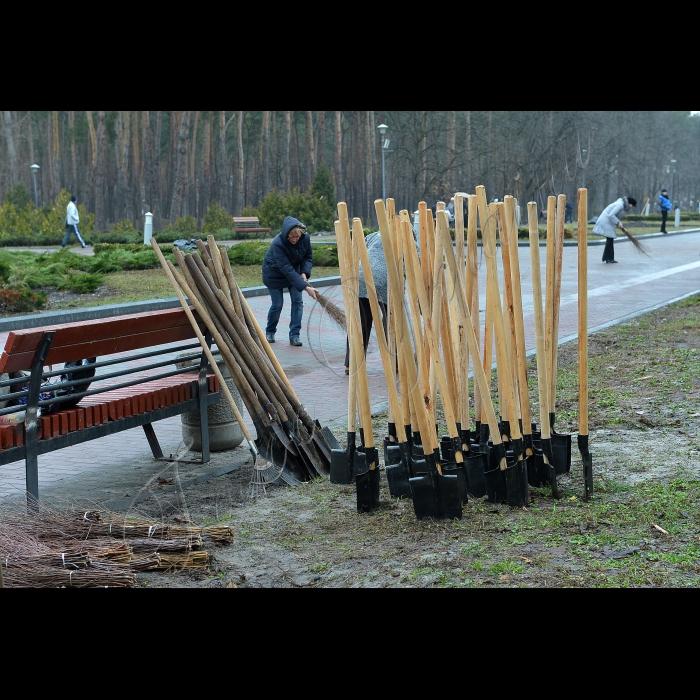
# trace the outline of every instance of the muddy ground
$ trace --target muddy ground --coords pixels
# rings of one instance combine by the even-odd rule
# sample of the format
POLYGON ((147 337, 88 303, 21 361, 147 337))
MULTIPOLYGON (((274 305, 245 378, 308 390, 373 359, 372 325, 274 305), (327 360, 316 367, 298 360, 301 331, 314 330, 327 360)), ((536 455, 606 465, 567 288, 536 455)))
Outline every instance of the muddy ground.
MULTIPOLYGON (((136 587, 192 588, 347 587, 688 587, 700 584, 700 298, 695 297, 589 336, 589 436, 595 478, 593 499, 583 500, 582 469, 576 441, 578 426, 578 358, 576 341, 559 347, 556 431, 573 436, 571 473, 559 476, 561 499, 553 500, 549 486, 530 490, 530 507, 516 509, 472 499, 464 506, 462 520, 446 521, 416 520, 411 500, 392 499, 382 474, 381 503, 373 514, 357 514, 355 486, 338 486, 321 479, 298 487, 268 486, 266 494, 251 498, 251 459, 229 474, 176 489, 172 474, 161 475, 168 491, 139 503, 139 514, 173 524, 231 525, 236 539, 228 545, 205 544, 211 558, 207 569, 141 572, 136 575, 136 587)), ((536 366, 531 360, 529 370, 534 417, 538 418, 536 366)), ((375 438, 378 444, 386 433, 385 415, 375 417, 375 438)), ((345 444, 345 425, 334 433, 345 444)))

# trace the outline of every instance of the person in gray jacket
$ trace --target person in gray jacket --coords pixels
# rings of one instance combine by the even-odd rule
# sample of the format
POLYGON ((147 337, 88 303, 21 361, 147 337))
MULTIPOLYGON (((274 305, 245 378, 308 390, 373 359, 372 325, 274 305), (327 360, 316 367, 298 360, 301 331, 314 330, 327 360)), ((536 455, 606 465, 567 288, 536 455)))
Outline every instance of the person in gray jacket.
POLYGON ((625 228, 622 224, 620 218, 631 211, 637 204, 636 200, 632 197, 621 197, 607 206, 600 215, 593 229, 593 233, 606 237, 606 244, 603 252, 602 261, 605 263, 618 263, 614 258, 614 240, 616 236, 616 228, 626 232, 625 228))
MULTIPOLYGON (((388 274, 380 231, 366 235, 365 240, 373 278, 377 294, 378 303, 382 314, 382 322, 385 334, 387 333, 388 311, 387 307, 388 299, 388 274)), ((366 354, 374 319, 372 313, 362 266, 360 266, 358 300, 363 338, 363 346, 366 354)), ((349 374, 349 340, 346 339, 345 374, 349 374)), ((417 238, 417 232, 414 228, 413 235, 420 260, 420 247, 417 238)))

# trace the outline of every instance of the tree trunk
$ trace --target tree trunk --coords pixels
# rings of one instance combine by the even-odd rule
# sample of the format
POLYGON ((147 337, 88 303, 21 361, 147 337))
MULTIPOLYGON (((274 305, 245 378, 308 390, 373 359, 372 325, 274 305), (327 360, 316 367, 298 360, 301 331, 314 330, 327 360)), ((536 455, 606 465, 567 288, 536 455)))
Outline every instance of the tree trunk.
POLYGON ((96 160, 95 178, 94 195, 94 211, 95 215, 94 226, 96 231, 101 232, 106 232, 105 199, 105 179, 107 162, 106 141, 105 116, 105 111, 97 111, 96 160))
POLYGON ((191 111, 184 111, 180 122, 177 139, 176 165, 175 168, 175 178, 169 216, 171 226, 175 227, 177 220, 181 215, 182 201, 186 182, 186 173, 190 118, 191 111))
POLYGON ((77 156, 75 134, 74 130, 75 126, 75 111, 69 111, 68 116, 71 135, 71 189, 80 200, 82 196, 79 185, 78 176, 77 156))
POLYGON ((284 112, 284 139, 282 149, 282 193, 287 194, 291 188, 292 178, 292 166, 290 160, 290 149, 292 138, 292 112, 284 112))
POLYGON ((314 179, 316 171, 316 155, 314 139, 313 120, 313 111, 307 111, 307 117, 306 124, 308 144, 307 169, 307 183, 309 187, 314 179))
POLYGON ((465 114, 466 130, 465 139, 466 177, 466 181, 465 185, 468 193, 475 193, 475 186, 472 180, 472 145, 471 122, 471 111, 466 111, 465 114))
POLYGON ((200 111, 195 111, 194 126, 193 125, 192 146, 188 155, 188 166, 187 199, 185 209, 187 214, 194 212, 193 215, 196 220, 200 219, 198 196, 198 188, 196 178, 196 162, 197 136, 200 111))
POLYGON ((447 173, 449 193, 452 194, 458 189, 456 181, 455 165, 456 157, 456 111, 448 111, 448 127, 446 143, 447 149, 447 155, 449 167, 447 173))
POLYGON ((245 166, 243 142, 243 124, 244 112, 238 110, 236 122, 236 138, 238 163, 237 172, 237 183, 236 198, 234 202, 233 211, 235 216, 240 216, 245 204, 245 192, 244 188, 245 182, 245 166))
POLYGON ((4 134, 6 143, 7 161, 8 170, 7 173, 7 189, 11 188, 16 184, 18 169, 18 160, 16 143, 14 131, 14 124, 11 111, 3 111, 4 134))
POLYGON ((117 217, 121 218, 122 214, 133 224, 134 222, 132 197, 130 196, 129 177, 131 130, 130 126, 131 118, 131 111, 120 111, 117 118, 120 151, 118 162, 118 188, 119 194, 116 206, 117 217))
POLYGON ((334 168, 336 193, 339 201, 345 201, 345 189, 343 181, 342 156, 343 152, 342 143, 342 111, 335 111, 334 146, 334 168))
POLYGON ((262 111, 261 136, 260 163, 258 198, 258 202, 266 195, 270 188, 270 111, 262 111))
POLYGON ((370 206, 377 198, 373 184, 373 169, 374 151, 373 147, 374 141, 374 135, 372 131, 372 112, 366 110, 364 119, 365 127, 364 132, 365 152, 365 157, 364 208, 363 217, 368 221, 372 219, 370 206))
POLYGON ((153 149, 154 154, 152 163, 153 175, 153 187, 155 188, 152 194, 153 199, 151 212, 154 214, 153 226, 156 231, 163 230, 163 225, 162 212, 164 211, 163 196, 164 184, 161 177, 161 149, 162 127, 162 111, 156 111, 156 128, 153 149))
POLYGON ((204 117, 206 121, 204 129, 204 137, 202 147, 202 160, 199 191, 201 206, 198 210, 197 223, 198 230, 201 230, 202 222, 208 208, 211 197, 211 149, 213 134, 213 112, 205 112, 204 117))
POLYGON ((327 163, 326 154, 326 111, 320 111, 317 118, 318 124, 317 155, 318 163, 327 163))

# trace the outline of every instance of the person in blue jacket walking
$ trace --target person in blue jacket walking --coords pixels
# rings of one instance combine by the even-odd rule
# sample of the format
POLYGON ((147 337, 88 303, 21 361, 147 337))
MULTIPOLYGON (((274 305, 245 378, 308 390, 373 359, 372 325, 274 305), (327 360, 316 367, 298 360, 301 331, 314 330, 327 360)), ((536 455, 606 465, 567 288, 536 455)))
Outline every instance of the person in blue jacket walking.
POLYGON ((273 240, 264 258, 262 269, 263 282, 270 294, 271 304, 268 314, 266 330, 266 337, 269 343, 275 342, 275 334, 283 306, 283 291, 288 288, 291 300, 291 316, 289 328, 290 345, 303 346, 300 336, 303 312, 302 292, 306 292, 312 299, 316 300, 316 290, 308 284, 312 268, 312 249, 309 235, 304 224, 294 217, 288 216, 284 219, 281 231, 273 240))
POLYGON ((667 234, 666 227, 666 223, 668 214, 672 208, 672 204, 668 197, 668 193, 666 189, 663 189, 659 197, 659 211, 662 216, 662 220, 661 231, 663 234, 667 234))

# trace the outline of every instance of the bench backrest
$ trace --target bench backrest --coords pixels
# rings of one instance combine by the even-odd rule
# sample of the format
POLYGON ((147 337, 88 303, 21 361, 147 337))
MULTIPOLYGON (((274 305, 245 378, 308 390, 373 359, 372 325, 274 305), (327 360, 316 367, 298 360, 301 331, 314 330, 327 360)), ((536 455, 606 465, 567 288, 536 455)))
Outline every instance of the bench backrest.
POLYGON ((258 217, 232 217, 234 224, 239 228, 256 228, 260 226, 259 219, 258 217))
MULTIPOLYGON (((185 340, 197 337, 184 309, 176 308, 74 323, 60 324, 10 332, 0 359, 0 373, 31 369, 38 348, 44 333, 51 330, 55 332, 46 361, 46 366, 91 357, 108 355, 185 340)), ((193 312, 203 334, 206 330, 193 308, 193 312)))

